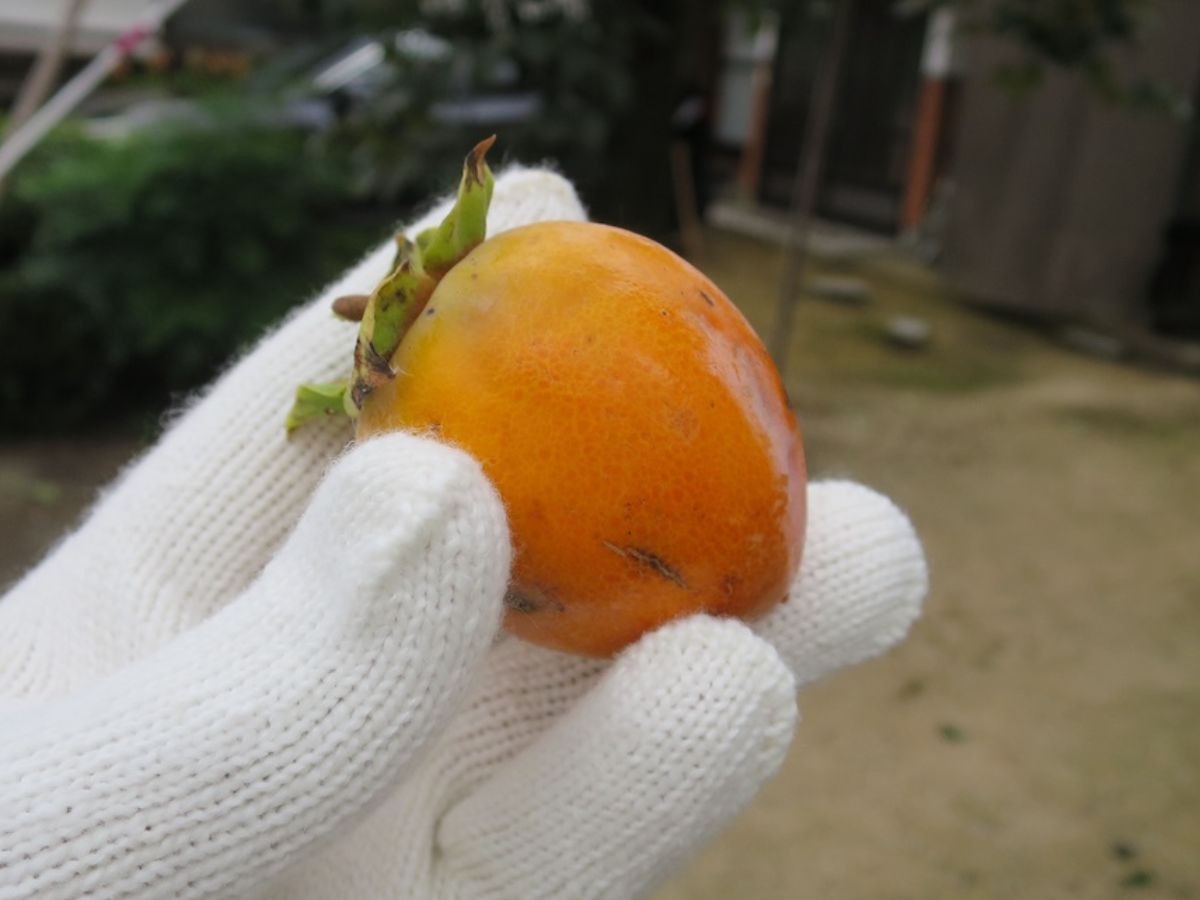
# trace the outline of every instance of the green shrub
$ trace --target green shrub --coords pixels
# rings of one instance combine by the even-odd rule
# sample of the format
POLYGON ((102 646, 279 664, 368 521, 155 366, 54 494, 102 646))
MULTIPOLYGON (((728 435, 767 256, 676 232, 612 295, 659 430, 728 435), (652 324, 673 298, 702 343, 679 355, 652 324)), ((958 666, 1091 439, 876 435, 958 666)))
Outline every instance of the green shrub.
POLYGON ((172 395, 207 381, 231 355, 334 276, 386 230, 380 216, 352 212, 343 166, 329 156, 310 153, 302 136, 239 121, 219 125, 166 127, 118 142, 90 140, 69 132, 57 136, 16 172, 0 210, 0 429, 30 431, 75 425, 134 409, 161 408, 172 395))

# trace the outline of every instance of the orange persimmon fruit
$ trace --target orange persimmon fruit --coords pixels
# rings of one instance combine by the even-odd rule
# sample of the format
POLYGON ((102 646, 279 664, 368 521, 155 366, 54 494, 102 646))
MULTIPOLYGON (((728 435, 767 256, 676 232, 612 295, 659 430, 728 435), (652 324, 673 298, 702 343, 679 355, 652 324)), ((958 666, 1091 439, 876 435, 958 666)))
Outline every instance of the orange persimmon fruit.
MULTIPOLYGON (((587 222, 541 222, 476 242, 428 284, 417 280, 394 347, 385 357, 360 337, 355 402, 358 437, 399 429, 427 431, 477 458, 505 504, 515 553, 504 625, 512 633, 547 648, 608 657, 666 621, 693 613, 754 618, 786 598, 799 564, 805 525, 806 472, 800 435, 777 371, 750 325, 714 283, 664 246, 625 230, 587 222)), ((490 186, 490 174, 478 159, 475 175, 490 186)))

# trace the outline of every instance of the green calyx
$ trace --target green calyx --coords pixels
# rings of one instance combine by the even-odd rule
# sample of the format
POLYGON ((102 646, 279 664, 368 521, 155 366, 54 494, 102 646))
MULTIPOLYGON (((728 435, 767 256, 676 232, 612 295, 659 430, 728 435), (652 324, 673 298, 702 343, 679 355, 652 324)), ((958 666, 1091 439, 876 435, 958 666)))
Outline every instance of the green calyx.
POLYGON ((335 314, 354 319, 361 309, 361 324, 354 352, 353 376, 349 382, 302 385, 287 419, 287 432, 315 419, 332 415, 356 416, 368 395, 396 376, 390 362, 405 335, 425 306, 441 278, 486 238, 486 217, 495 181, 484 157, 496 139, 494 135, 477 144, 466 157, 455 203, 441 224, 419 233, 414 241, 397 234, 397 252, 390 272, 367 298, 364 306, 358 297, 339 298, 334 304, 335 314))
POLYGON ((295 401, 286 419, 286 429, 289 434, 302 425, 315 419, 333 416, 343 416, 352 415, 349 406, 349 384, 345 381, 320 384, 303 384, 297 390, 295 401))

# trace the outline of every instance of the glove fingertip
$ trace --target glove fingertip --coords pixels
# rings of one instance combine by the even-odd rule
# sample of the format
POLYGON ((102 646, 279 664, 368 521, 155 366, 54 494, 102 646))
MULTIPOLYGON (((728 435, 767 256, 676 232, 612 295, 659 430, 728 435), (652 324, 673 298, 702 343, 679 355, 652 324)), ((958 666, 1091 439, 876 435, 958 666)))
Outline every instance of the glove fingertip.
POLYGON ((791 665, 800 686, 833 672, 876 656, 902 640, 919 616, 930 580, 923 548, 910 519, 891 499, 871 489, 849 481, 828 481, 809 485, 809 531, 800 572, 785 603, 756 623, 756 630, 774 644, 791 665))
POLYGON ((797 721, 793 676, 774 649, 739 621, 697 615, 666 624, 628 648, 565 716, 456 805, 443 817, 438 837, 446 869, 477 894, 530 897, 574 896, 579 885, 592 887, 596 896, 636 896, 663 878, 730 822, 778 769, 786 755, 797 721))
POLYGON ((792 740, 797 721, 794 674, 776 650, 740 620, 694 615, 666 624, 627 649, 614 665, 613 681, 626 686, 645 685, 647 693, 659 694, 667 683, 674 681, 671 714, 728 717, 727 726, 735 718, 752 738, 749 745, 748 771, 755 773, 755 781, 764 780, 778 769, 792 740))
POLYGON ((586 221, 587 215, 573 184, 558 172, 545 167, 531 168, 515 165, 509 167, 497 178, 492 210, 489 216, 489 231, 496 233, 539 221, 561 220, 586 221))

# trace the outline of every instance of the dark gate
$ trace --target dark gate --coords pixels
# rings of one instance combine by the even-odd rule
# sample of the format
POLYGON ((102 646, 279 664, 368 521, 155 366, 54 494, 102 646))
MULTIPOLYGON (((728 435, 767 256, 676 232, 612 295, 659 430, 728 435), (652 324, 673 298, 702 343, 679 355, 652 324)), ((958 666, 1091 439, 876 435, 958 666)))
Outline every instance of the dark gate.
MULTIPOLYGON (((1157 331, 1194 340, 1200 339, 1200 126, 1193 119, 1189 125, 1189 148, 1179 183, 1177 208, 1165 231, 1163 257, 1150 285, 1150 305, 1151 323, 1157 331)), ((1200 109, 1200 83, 1197 83, 1193 105, 1200 109)))
MULTIPOLYGON (((840 77, 840 91, 818 205, 822 215, 884 230, 897 229, 920 82, 920 63, 927 17, 896 14, 894 0, 855 0, 848 46, 840 77)), ((808 20, 800 4, 792 4, 782 23, 772 91, 762 188, 764 202, 788 204, 807 116, 816 67, 827 38, 827 27, 808 20)))

